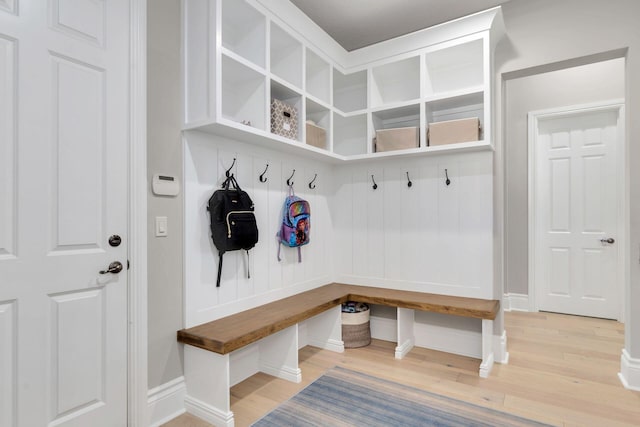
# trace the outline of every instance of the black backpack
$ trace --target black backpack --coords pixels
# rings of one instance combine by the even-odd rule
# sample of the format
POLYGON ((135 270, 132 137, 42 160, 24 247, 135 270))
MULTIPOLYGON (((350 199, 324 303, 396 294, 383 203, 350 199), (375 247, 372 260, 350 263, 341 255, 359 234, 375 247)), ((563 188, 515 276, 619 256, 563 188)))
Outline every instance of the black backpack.
POLYGON ((254 205, 248 194, 240 188, 232 173, 223 183, 222 189, 216 190, 209 199, 207 209, 210 214, 210 225, 213 241, 219 252, 219 260, 217 280, 217 288, 220 284, 223 256, 226 251, 244 250, 247 252, 247 274, 250 278, 248 263, 249 249, 253 248, 258 240, 258 232, 256 220, 254 213, 254 205))

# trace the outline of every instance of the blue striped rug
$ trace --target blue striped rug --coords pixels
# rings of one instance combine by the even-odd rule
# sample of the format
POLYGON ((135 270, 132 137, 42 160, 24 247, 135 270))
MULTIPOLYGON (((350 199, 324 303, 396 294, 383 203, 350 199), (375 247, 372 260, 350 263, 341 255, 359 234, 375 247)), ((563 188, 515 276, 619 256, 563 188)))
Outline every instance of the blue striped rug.
POLYGON ((388 427, 392 426, 413 427, 436 426, 451 427, 484 426, 488 427, 503 426, 548 426, 541 423, 431 393, 339 367, 335 367, 316 380, 289 400, 252 425, 258 427, 315 426, 321 427, 340 426, 388 427))

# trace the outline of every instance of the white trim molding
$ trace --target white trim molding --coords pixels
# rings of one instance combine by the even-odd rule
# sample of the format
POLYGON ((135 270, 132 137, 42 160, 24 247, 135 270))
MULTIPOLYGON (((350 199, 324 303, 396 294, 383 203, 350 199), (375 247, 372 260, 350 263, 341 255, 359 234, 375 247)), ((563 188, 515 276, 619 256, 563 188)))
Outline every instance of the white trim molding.
POLYGON ((148 391, 148 410, 150 421, 150 426, 155 427, 159 426, 173 419, 186 412, 185 407, 186 387, 184 377, 182 376, 148 391))
POLYGON ((526 312, 530 311, 530 307, 529 296, 528 294, 510 293, 506 293, 503 295, 503 299, 502 303, 504 311, 522 311, 526 312))
POLYGON ((636 391, 640 391, 640 358, 634 358, 630 356, 626 349, 623 349, 621 359, 621 370, 618 376, 625 388, 636 391))
POLYGON ((128 379, 128 425, 135 427, 144 427, 149 425, 148 410, 148 377, 147 288, 147 172, 146 93, 147 71, 146 53, 147 45, 147 0, 130 0, 130 86, 129 101, 130 105, 129 150, 129 209, 128 218, 129 228, 128 259, 130 267, 128 277, 129 288, 128 297, 129 302, 128 379))

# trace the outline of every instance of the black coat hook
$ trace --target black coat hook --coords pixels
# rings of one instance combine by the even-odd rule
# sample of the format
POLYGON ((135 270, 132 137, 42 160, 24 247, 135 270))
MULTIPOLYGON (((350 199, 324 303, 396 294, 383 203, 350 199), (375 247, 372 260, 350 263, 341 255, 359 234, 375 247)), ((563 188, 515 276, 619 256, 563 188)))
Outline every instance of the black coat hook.
POLYGON ((408 171, 406 173, 408 182, 407 185, 409 188, 412 187, 412 181, 410 179, 408 171))
POLYGON ((232 163, 232 165, 225 171, 225 175, 228 179, 230 176, 230 172, 234 165, 235 165, 236 160, 235 156, 232 163))
POLYGON ((290 180, 292 179, 295 173, 295 169, 293 169, 293 171, 291 175, 287 180, 286 182, 288 186, 292 186, 294 183, 294 182, 290 180))
POLYGON ((378 187, 378 186, 375 181, 374 179, 374 175, 372 174, 371 176, 373 184, 372 188, 374 189, 372 190, 376 190, 378 187))
POLYGON ((259 177, 259 181, 263 183, 267 181, 267 179, 268 178, 264 177, 268 169, 269 165, 267 162, 265 169, 261 175, 259 177))
POLYGON ((451 183, 451 181, 448 176, 448 172, 446 168, 445 171, 446 180, 445 182, 448 187, 451 183))
POLYGON ((313 179, 309 184, 309 188, 311 189, 315 189, 316 187, 314 183, 317 178, 317 173, 316 173, 313 179))

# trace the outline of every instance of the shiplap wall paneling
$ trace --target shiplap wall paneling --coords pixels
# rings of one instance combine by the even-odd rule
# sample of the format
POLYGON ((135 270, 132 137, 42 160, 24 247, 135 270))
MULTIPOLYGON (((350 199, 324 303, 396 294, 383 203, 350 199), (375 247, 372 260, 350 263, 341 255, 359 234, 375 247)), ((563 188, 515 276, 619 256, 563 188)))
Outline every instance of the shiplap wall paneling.
POLYGON ((492 297, 492 153, 472 153, 458 156, 444 156, 419 160, 382 162, 366 166, 343 166, 335 176, 341 181, 337 184, 334 224, 338 246, 347 246, 338 250, 336 265, 337 280, 357 284, 393 287, 466 296, 492 297), (445 183, 445 168, 451 182, 448 187, 445 183), (373 191, 371 175, 375 178, 378 188, 373 191), (413 186, 408 186, 407 171, 413 186))
POLYGON ((185 138, 185 247, 186 316, 188 325, 201 323, 296 292, 301 287, 311 287, 331 281, 332 261, 328 240, 333 236, 327 200, 331 190, 322 178, 330 175, 329 167, 298 158, 284 156, 280 153, 265 149, 261 150, 240 142, 198 132, 188 132, 185 138), (248 260, 246 251, 232 251, 224 254, 221 284, 216 288, 218 252, 210 237, 209 214, 206 209, 211 194, 220 187, 225 178, 225 172, 236 158, 232 171, 242 189, 248 192, 254 203, 259 232, 259 242, 249 252, 248 260), (276 237, 281 221, 283 204, 288 191, 286 182, 294 170, 293 180, 296 194, 310 202, 312 211, 311 226, 311 242, 302 248, 302 262, 298 263, 298 252, 296 248, 280 247, 282 262, 277 261, 278 242, 276 237), (308 184, 317 172, 316 189, 309 189, 308 184), (265 174, 266 182, 260 182, 259 178, 268 163, 269 167, 265 174), (246 277, 248 265, 251 277, 246 277))

